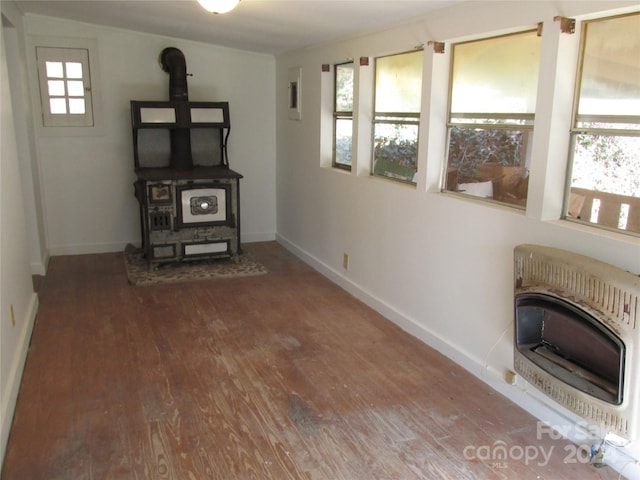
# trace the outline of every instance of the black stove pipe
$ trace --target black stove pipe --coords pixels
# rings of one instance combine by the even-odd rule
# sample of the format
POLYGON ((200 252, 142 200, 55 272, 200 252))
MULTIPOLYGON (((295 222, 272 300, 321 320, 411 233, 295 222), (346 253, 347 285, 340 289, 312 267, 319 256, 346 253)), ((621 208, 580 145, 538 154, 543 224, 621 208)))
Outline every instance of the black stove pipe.
POLYGON ((184 54, 178 49, 174 47, 167 47, 161 52, 160 59, 160 63, 163 70, 170 75, 169 92, 170 100, 181 100, 188 101, 187 75, 186 68, 186 62, 184 54))
MULTIPOLYGON (((160 63, 163 70, 169 74, 169 99, 172 101, 188 101, 186 62, 184 55, 180 50, 174 47, 168 47, 163 50, 160 55, 160 63)), ((184 170, 193 168, 191 146, 190 129, 186 128, 177 128, 171 130, 170 134, 171 144, 171 154, 170 167, 175 169, 184 170)))

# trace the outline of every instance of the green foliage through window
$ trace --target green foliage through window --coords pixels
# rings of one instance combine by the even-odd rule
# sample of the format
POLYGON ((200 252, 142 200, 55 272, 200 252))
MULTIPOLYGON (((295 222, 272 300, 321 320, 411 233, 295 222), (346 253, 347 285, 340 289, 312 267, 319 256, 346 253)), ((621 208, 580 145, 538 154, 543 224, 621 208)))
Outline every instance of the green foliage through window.
POLYGON ((477 165, 490 162, 506 166, 519 166, 523 160, 522 155, 525 137, 523 130, 471 128, 452 127, 450 131, 448 167, 458 168, 459 178, 469 181, 477 176, 477 165))
POLYGON ((374 133, 374 155, 373 174, 384 176, 408 182, 414 182, 414 177, 417 171, 418 128, 417 124, 396 124, 376 123, 374 133))

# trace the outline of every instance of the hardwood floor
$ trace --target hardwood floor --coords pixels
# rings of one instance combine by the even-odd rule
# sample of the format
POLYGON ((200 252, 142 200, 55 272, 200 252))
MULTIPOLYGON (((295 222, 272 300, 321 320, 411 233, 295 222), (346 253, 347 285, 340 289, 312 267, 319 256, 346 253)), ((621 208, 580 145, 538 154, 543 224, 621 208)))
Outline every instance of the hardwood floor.
POLYGON ((40 290, 40 304, 3 469, 2 480, 107 479, 217 479, 402 480, 425 479, 612 479, 618 476, 611 468, 564 462, 573 445, 547 437, 536 439, 536 420, 452 362, 405 333, 289 254, 274 241, 244 246, 269 269, 268 275, 150 287, 132 287, 127 283, 121 254, 54 257, 40 290), (507 446, 511 457, 501 461, 483 458, 498 445, 507 446), (534 459, 515 458, 527 448, 541 455, 534 459))

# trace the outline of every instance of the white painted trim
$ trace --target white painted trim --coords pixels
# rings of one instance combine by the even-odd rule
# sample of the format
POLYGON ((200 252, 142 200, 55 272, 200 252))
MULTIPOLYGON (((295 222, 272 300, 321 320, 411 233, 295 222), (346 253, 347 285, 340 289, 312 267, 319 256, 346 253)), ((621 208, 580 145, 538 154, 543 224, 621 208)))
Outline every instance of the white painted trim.
POLYGON ((123 252, 126 246, 130 243, 136 243, 134 242, 118 242, 114 243, 101 243, 81 244, 50 246, 49 250, 50 256, 72 255, 95 254, 102 253, 123 252))
POLYGON ((32 275, 39 275, 43 276, 46 275, 50 258, 49 251, 46 251, 40 261, 30 263, 30 270, 32 275))
POLYGON ((26 316, 26 321, 20 323, 24 326, 19 338, 19 345, 16 349, 14 358, 12 359, 11 366, 6 383, 2 387, 2 392, 0 418, 0 459, 4 459, 7 444, 9 437, 21 382, 24 369, 34 324, 39 305, 39 300, 37 294, 33 293, 30 300, 26 316))
POLYGON ((259 242, 272 241, 276 240, 276 232, 261 232, 251 233, 245 234, 244 231, 241 235, 241 243, 250 243, 259 242))

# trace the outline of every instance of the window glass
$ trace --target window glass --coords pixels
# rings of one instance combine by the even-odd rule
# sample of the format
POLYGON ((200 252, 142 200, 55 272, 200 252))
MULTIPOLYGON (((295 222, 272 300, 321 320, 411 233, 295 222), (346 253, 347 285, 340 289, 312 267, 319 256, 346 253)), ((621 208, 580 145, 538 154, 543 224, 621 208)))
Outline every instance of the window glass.
POLYGON ((65 63, 66 67, 67 78, 81 79, 82 77, 82 64, 77 62, 67 62, 65 63))
POLYGON ((353 109, 353 96, 354 74, 354 65, 352 61, 348 63, 336 65, 336 103, 335 110, 341 112, 351 112, 353 109))
POLYGON ((586 23, 582 64, 582 74, 580 82, 578 110, 579 115, 638 115, 640 111, 640 43, 640 15, 636 14, 628 16, 586 23))
POLYGON ((579 71, 576 115, 572 132, 571 164, 569 186, 565 203, 565 218, 633 234, 640 234, 640 80, 640 14, 636 14, 595 20, 584 23, 583 29, 581 61, 579 71))
POLYGON ((451 112, 456 112, 496 114, 535 113, 538 72, 540 60, 540 39, 535 32, 522 33, 454 45, 453 74, 451 112))
POLYGON ((353 62, 348 62, 335 65, 335 79, 334 90, 335 94, 334 111, 334 145, 333 166, 339 168, 350 169, 352 162, 353 109, 354 75, 354 66, 353 62))
POLYGON ((50 101, 50 110, 52 114, 66 114, 67 112, 66 104, 66 100, 63 98, 51 98, 50 101))
POLYGON ((46 76, 49 78, 63 78, 63 62, 54 62, 48 61, 45 62, 46 68, 46 76))
POLYGON ((353 123, 352 119, 342 118, 337 118, 335 122, 335 166, 344 166, 350 168, 352 161, 352 139, 353 123))
POLYGON ((375 94, 376 103, 375 108, 376 112, 406 112, 419 113, 421 99, 423 54, 421 50, 413 52, 383 57, 376 59, 375 94))
POLYGON ((84 99, 71 98, 70 100, 69 98, 69 112, 70 114, 81 115, 85 113, 85 104, 84 99))
POLYGON ((374 142, 373 174, 407 182, 414 183, 417 169, 418 132, 421 101, 423 61, 423 50, 377 58, 375 63, 374 142))
POLYGON ((82 97, 84 94, 84 85, 82 81, 73 81, 69 80, 71 81, 67 81, 67 85, 68 95, 74 97, 82 97))
POLYGON ((60 80, 49 80, 48 83, 48 87, 49 95, 52 96, 64 96, 65 94, 64 81, 60 80))
POLYGON ((515 34, 478 40, 453 45, 447 165, 443 189, 494 201, 521 208, 526 207, 530 158, 540 56, 541 39, 534 30, 515 34))

